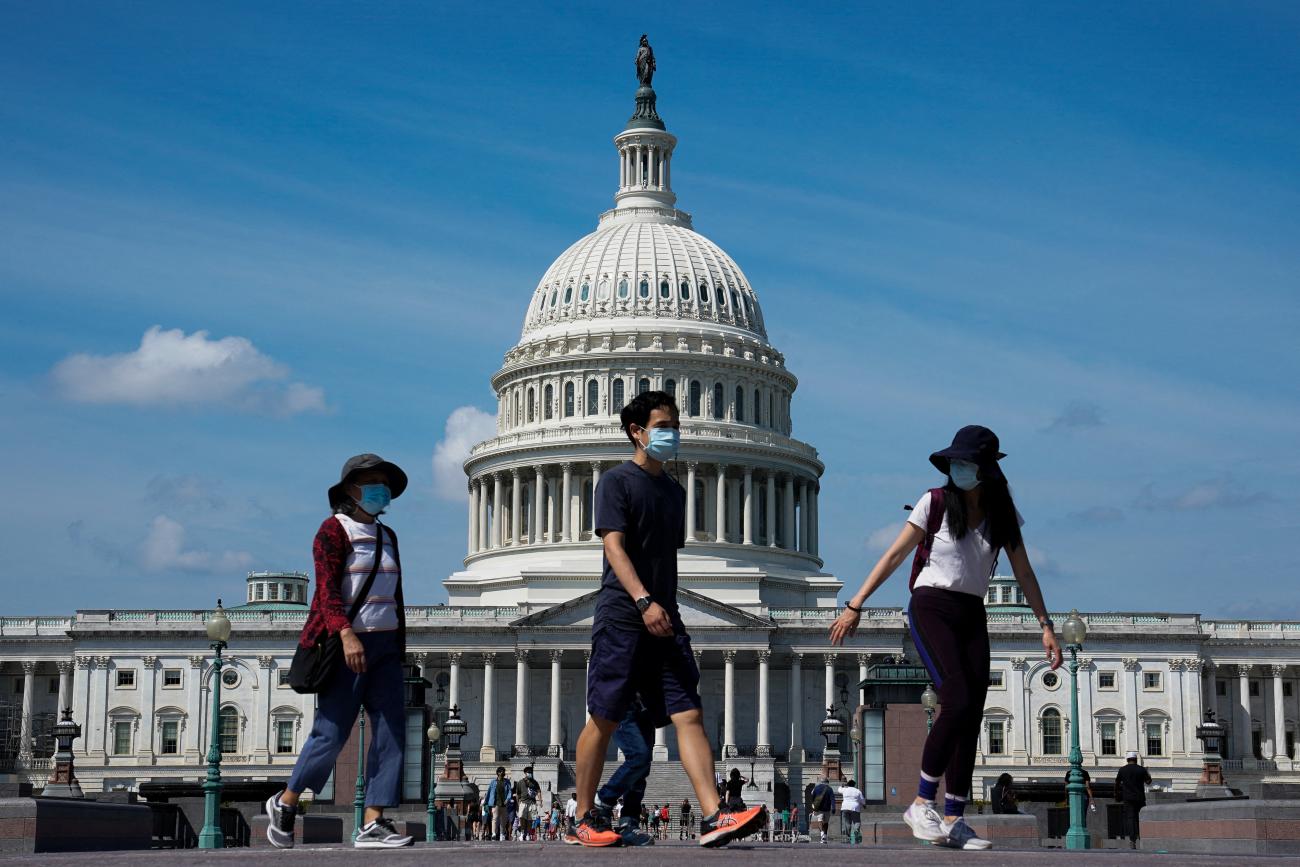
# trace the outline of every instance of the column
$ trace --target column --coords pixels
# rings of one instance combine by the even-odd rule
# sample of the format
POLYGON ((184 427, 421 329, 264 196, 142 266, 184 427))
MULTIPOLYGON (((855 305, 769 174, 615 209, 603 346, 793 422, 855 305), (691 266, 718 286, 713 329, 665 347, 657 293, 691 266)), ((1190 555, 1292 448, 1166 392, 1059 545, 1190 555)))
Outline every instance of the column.
POLYGON ((736 651, 732 649, 723 650, 724 670, 724 728, 722 757, 724 761, 733 754, 736 742, 735 733, 735 664, 736 651))
POLYGON ((189 667, 186 685, 186 707, 187 713, 185 725, 184 742, 185 757, 187 762, 198 761, 203 746, 200 739, 202 725, 201 721, 204 711, 202 700, 202 681, 204 669, 204 658, 201 654, 188 656, 189 667))
POLYGON ((58 718, 62 719, 62 711, 69 707, 68 703, 70 699, 69 690, 71 686, 70 680, 73 662, 67 660, 57 661, 56 666, 59 673, 58 698, 57 710, 58 718))
POLYGON ((491 511, 490 547, 495 549, 504 545, 503 508, 503 473, 493 473, 493 493, 491 511))
POLYGON ((523 535, 522 522, 523 511, 522 504, 522 470, 515 467, 512 471, 512 485, 511 528, 510 545, 515 546, 525 544, 527 540, 523 535))
POLYGON ((1283 698, 1283 679, 1287 666, 1283 664, 1272 664, 1269 669, 1272 676, 1272 689, 1271 698, 1272 702, 1274 731, 1272 746, 1272 759, 1278 763, 1287 760, 1285 745, 1285 720, 1283 698))
POLYGON ((784 496, 784 522, 785 532, 782 546, 788 550, 794 550, 796 545, 795 509, 794 492, 794 474, 787 474, 785 479, 784 496))
POLYGON ((687 462, 687 476, 686 527, 685 539, 688 543, 696 540, 695 532, 696 524, 696 488, 695 484, 696 478, 697 462, 687 462))
POLYGON ((545 488, 545 481, 542 466, 534 464, 533 468, 535 476, 533 496, 532 519, 532 543, 537 546, 542 542, 543 508, 543 496, 545 488))
POLYGON ((810 545, 809 552, 814 556, 819 556, 819 500, 820 486, 819 482, 814 482, 813 487, 810 504, 811 510, 811 528, 809 538, 810 545))
POLYGON ((1205 661, 1198 657, 1184 660, 1185 671, 1183 675, 1185 685, 1184 690, 1186 714, 1183 722, 1185 743, 1189 755, 1203 755, 1203 745, 1195 737, 1195 729, 1204 719, 1204 706, 1202 676, 1205 661))
POLYGON ((468 531, 467 554, 472 555, 476 553, 478 532, 477 521, 478 509, 477 498, 477 490, 475 484, 472 480, 467 483, 468 495, 468 531))
POLYGON ((771 653, 769 649, 762 649, 757 652, 758 670, 758 706, 756 736, 756 757, 767 758, 771 756, 771 744, 769 730, 769 666, 771 653))
POLYGON ((489 549, 489 533, 488 494, 485 480, 480 477, 475 482, 477 492, 478 512, 477 526, 478 532, 478 539, 477 550, 481 552, 489 549))
POLYGON ((1010 709, 1015 723, 1014 740, 1008 733, 1006 749, 1015 758, 1024 757, 1027 761, 1032 747, 1030 720, 1030 704, 1028 700, 1028 687, 1026 682, 1028 665, 1027 658, 1022 656, 1015 656, 1010 659, 1012 668, 1015 673, 1011 696, 1012 707, 1010 709))
POLYGON ((257 656, 258 668, 257 674, 259 695, 256 700, 256 717, 253 722, 253 749, 247 752, 254 753, 256 758, 269 763, 272 748, 271 741, 270 701, 271 697, 271 671, 274 664, 274 657, 270 654, 257 656))
POLYGON ((1125 750, 1139 750, 1139 732, 1137 676, 1139 665, 1137 658, 1123 658, 1122 662, 1125 672, 1122 687, 1125 739, 1125 750))
POLYGON ((798 543, 798 550, 805 553, 811 553, 809 541, 811 523, 810 518, 810 484, 808 480, 803 480, 800 485, 799 497, 800 495, 799 507, 800 511, 799 520, 800 533, 798 543))
POLYGON ((31 740, 33 716, 34 686, 34 675, 36 663, 32 661, 22 661, 21 666, 23 674, 22 715, 20 726, 20 739, 18 757, 20 765, 29 767, 33 757, 31 740))
POLYGON ((75 753, 83 755, 87 752, 89 739, 86 735, 89 731, 88 713, 89 709, 89 689, 90 681, 89 670, 92 661, 91 657, 80 656, 74 658, 73 662, 79 673, 73 681, 72 686, 73 691, 72 700, 73 720, 82 725, 83 737, 74 742, 73 749, 75 753))
MULTIPOLYGON (((858 667, 858 682, 860 683, 866 679, 869 673, 870 654, 862 653, 857 655, 858 667)), ((858 689, 858 703, 861 704, 865 703, 865 689, 858 689)))
POLYGON ((1168 748, 1167 755, 1185 755, 1186 745, 1184 739, 1186 711, 1186 701, 1181 673, 1184 665, 1184 659, 1168 659, 1167 689, 1170 699, 1170 729, 1169 734, 1171 743, 1168 748))
POLYGON ((550 728, 548 744, 554 756, 558 758, 562 756, 561 733, 561 727, 562 651, 554 649, 551 654, 550 728))
POLYGON ((801 669, 803 654, 792 652, 790 666, 789 700, 790 704, 790 724, 791 736, 788 759, 789 763, 801 763, 804 759, 803 734, 803 707, 801 669))
POLYGON ((1239 705, 1236 716, 1238 717, 1236 742, 1237 748, 1237 755, 1244 760, 1249 760, 1254 758, 1252 738, 1252 718, 1250 705, 1249 684, 1249 677, 1251 670, 1251 666, 1247 664, 1239 664, 1237 668, 1239 679, 1239 705))
POLYGON ((141 658, 142 667, 140 681, 137 687, 140 692, 140 730, 143 734, 136 744, 136 751, 141 760, 140 764, 152 764, 154 720, 156 702, 156 668, 159 658, 155 655, 147 655, 141 658))
POLYGON ((547 521, 547 540, 552 543, 559 541, 557 512, 559 499, 554 481, 548 481, 548 488, 546 497, 547 521))
POLYGON ((822 711, 835 705, 835 672, 836 654, 827 652, 824 656, 825 678, 825 693, 822 711))
POLYGON ((527 687, 529 672, 528 663, 529 659, 528 650, 517 650, 515 655, 516 659, 516 708, 514 750, 514 755, 527 755, 528 744, 527 687))
POLYGON ((482 738, 479 761, 495 763, 497 759, 497 753, 494 744, 494 736, 493 732, 494 724, 493 716, 494 708, 494 671, 495 653, 484 653, 483 717, 482 738))
POLYGON ((769 547, 778 547, 779 541, 777 530, 778 526, 776 508, 776 473, 770 470, 767 474, 767 492, 766 503, 767 525, 767 543, 769 547))
POLYGON ((727 513, 726 508, 727 465, 719 464, 716 469, 716 477, 715 542, 726 542, 727 513))
POLYGON ((742 521, 743 545, 754 546, 754 495, 753 472, 752 467, 745 467, 743 485, 743 516, 742 521))
POLYGON ((571 496, 572 484, 572 464, 567 462, 562 465, 563 476, 560 507, 561 531, 561 542, 569 542, 574 538, 571 534, 572 502, 571 496))
POLYGON ((668 727, 662 727, 655 730, 654 744, 652 751, 653 761, 667 761, 668 757, 667 738, 666 733, 668 727))
POLYGON ((602 468, 602 463, 598 461, 592 461, 590 465, 591 470, 593 491, 591 504, 589 504, 592 511, 593 521, 593 534, 596 528, 595 525, 595 513, 596 493, 600 480, 602 468))
POLYGON ((459 652, 451 652, 448 654, 449 674, 448 701, 448 707, 455 707, 459 705, 460 666, 463 654, 459 652))

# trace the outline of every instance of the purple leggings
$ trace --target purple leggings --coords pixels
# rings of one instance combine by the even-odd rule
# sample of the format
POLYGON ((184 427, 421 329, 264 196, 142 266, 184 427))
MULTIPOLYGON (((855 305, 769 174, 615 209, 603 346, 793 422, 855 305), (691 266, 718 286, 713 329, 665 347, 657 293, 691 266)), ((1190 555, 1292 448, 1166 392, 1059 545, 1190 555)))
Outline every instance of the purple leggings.
POLYGON ((990 650, 984 601, 980 596, 923 586, 914 589, 909 606, 909 625, 914 643, 937 688, 941 705, 940 712, 924 744, 921 769, 929 777, 944 776, 946 793, 961 798, 969 797, 989 680, 990 650))

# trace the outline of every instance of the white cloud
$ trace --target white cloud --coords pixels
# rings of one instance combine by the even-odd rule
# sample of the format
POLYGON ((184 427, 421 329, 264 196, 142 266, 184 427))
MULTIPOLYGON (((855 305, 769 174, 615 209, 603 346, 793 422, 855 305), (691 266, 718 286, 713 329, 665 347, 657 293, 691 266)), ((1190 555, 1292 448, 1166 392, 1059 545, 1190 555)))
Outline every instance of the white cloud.
POLYGON ((247 338, 232 336, 212 341, 205 330, 188 335, 179 329, 164 330, 155 325, 144 333, 138 350, 110 355, 75 354, 61 361, 52 370, 52 378, 65 398, 84 403, 147 406, 222 406, 248 412, 284 415, 327 410, 323 389, 290 380, 288 368, 258 350, 247 338))
POLYGON ((463 500, 467 495, 466 478, 463 468, 463 463, 475 444, 496 435, 496 417, 473 406, 463 406, 454 410, 447 419, 443 439, 435 445, 432 461, 435 493, 440 497, 449 500, 463 500))
POLYGON ((1173 494, 1161 494, 1156 492, 1154 484, 1147 484, 1139 493, 1135 504, 1140 508, 1153 511, 1192 511, 1217 508, 1233 508, 1274 499, 1266 492, 1247 489, 1229 473, 1216 478, 1203 480, 1173 494))
POLYGON ((889 548, 902 530, 905 522, 899 522, 882 527, 869 534, 865 543, 868 551, 875 551, 882 552, 889 548))
POLYGON ((252 561, 251 555, 245 552, 225 551, 220 554, 198 549, 186 549, 185 542, 186 530, 181 524, 164 515, 159 515, 151 523, 149 533, 141 547, 141 564, 146 571, 156 572, 173 571, 210 573, 239 572, 247 570, 252 561))

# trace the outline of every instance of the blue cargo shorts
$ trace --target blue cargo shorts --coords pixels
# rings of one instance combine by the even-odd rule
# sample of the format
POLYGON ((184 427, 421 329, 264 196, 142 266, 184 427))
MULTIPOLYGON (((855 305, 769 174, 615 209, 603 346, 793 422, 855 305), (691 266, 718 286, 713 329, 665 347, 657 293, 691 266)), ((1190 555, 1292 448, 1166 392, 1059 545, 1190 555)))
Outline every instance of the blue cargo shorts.
POLYGON ((645 630, 605 624, 594 628, 592 638, 592 655, 587 684, 587 707, 592 716, 613 722, 622 721, 638 695, 654 727, 667 726, 674 714, 703 707, 698 690, 700 675, 692 650, 689 636, 683 633, 665 638, 653 636, 645 630))

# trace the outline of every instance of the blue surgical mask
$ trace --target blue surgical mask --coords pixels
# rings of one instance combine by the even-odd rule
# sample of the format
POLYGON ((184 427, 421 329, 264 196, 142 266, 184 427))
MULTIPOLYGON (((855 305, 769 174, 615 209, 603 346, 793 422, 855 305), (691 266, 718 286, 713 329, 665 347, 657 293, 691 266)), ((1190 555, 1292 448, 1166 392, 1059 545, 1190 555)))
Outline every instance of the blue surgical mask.
POLYGON ((392 499, 390 491, 385 483, 361 485, 362 498, 356 504, 369 515, 376 516, 382 514, 390 504, 392 499))
POLYGON ((972 490, 980 484, 978 477, 978 468, 976 464, 961 460, 950 460, 949 476, 955 485, 959 488, 967 491, 972 490))
POLYGON ((650 440, 645 449, 648 456, 653 459, 661 462, 665 462, 676 458, 680 444, 680 431, 672 428, 655 428, 649 430, 650 440))

